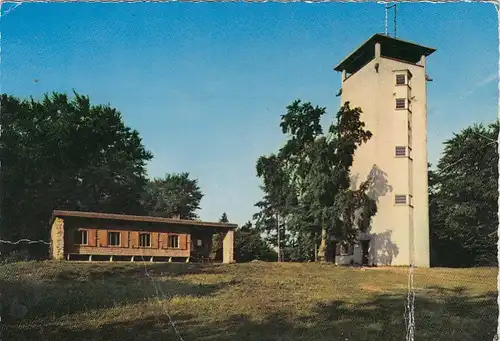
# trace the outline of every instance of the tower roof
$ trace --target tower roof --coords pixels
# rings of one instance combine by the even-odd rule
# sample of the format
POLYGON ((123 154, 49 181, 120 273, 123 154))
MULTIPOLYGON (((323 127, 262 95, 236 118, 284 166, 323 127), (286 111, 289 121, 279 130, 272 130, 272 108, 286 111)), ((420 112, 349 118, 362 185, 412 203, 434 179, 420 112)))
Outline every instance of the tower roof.
POLYGON ((417 63, 420 59, 422 55, 428 56, 437 50, 410 42, 398 39, 382 34, 375 34, 337 65, 334 68, 335 71, 342 71, 344 70, 349 73, 354 73, 360 69, 375 57, 375 44, 380 43, 382 56, 396 59, 411 63, 417 63))

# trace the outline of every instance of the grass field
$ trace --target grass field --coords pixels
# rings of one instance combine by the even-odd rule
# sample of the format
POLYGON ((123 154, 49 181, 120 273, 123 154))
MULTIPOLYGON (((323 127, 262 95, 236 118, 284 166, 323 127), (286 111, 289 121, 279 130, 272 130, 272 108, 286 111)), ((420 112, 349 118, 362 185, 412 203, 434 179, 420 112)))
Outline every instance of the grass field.
MULTIPOLYGON (((287 263, 256 263, 222 265, 115 263, 22 262, 1 265, 0 277, 2 310, 2 340, 93 340, 177 340, 230 341, 300 340, 306 341, 405 340, 405 304, 407 296, 408 269, 402 268, 381 268, 367 269, 335 267, 331 265, 287 263), (169 321, 169 314, 175 323, 179 336, 169 321)), ((415 269, 415 340, 493 340, 496 329, 498 312, 496 300, 497 268, 453 269, 415 269)))

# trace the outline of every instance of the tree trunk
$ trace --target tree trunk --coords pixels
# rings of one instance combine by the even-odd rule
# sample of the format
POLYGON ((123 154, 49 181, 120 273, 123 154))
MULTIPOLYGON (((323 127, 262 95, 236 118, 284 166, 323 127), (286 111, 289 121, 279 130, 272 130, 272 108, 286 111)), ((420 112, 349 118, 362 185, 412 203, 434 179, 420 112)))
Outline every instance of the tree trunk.
MULTIPOLYGON (((286 232, 286 218, 281 217, 283 218, 281 219, 282 225, 282 227, 280 227, 280 232, 285 238, 286 232)), ((281 260, 283 263, 284 254, 283 250, 281 253, 281 260)), ((280 245, 284 244, 283 243, 283 239, 280 238, 281 243, 280 245)), ((285 242, 285 252, 286 250, 287 245, 285 242)), ((281 248, 280 249, 281 251, 281 248)))
POLYGON ((317 262, 318 260, 318 253, 316 239, 316 235, 314 235, 314 240, 313 238, 314 246, 314 261, 317 262))
POLYGON ((219 251, 221 247, 222 242, 222 238, 220 234, 218 233, 214 233, 212 236, 212 243, 210 252, 208 257, 210 261, 210 262, 214 263, 213 262, 217 261, 217 257, 219 253, 219 251))
POLYGON ((318 258, 320 262, 324 262, 329 260, 327 258, 328 252, 327 231, 325 224, 322 224, 321 239, 321 241, 318 252, 318 258))
POLYGON ((279 216, 277 213, 277 234, 278 252, 278 262, 281 262, 281 251, 280 234, 280 227, 279 216))

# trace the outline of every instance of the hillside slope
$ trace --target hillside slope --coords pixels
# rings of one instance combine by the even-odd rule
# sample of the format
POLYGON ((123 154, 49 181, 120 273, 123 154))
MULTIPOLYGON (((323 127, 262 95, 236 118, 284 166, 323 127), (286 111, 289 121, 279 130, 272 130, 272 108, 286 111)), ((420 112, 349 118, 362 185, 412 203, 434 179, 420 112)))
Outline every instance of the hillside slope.
MULTIPOLYGON (((405 308, 407 296, 408 270, 404 268, 376 269, 343 268, 330 265, 287 263, 255 263, 224 265, 216 265, 129 263, 21 262, 1 266, 0 282, 3 306, 2 313, 2 340, 103 340, 110 341, 141 340, 230 341, 301 340, 305 341, 358 340, 404 340, 406 331, 405 320, 405 308), (169 315, 175 324, 173 329, 169 315)), ((474 269, 415 269, 415 304, 416 336, 420 340, 492 340, 496 329, 498 311, 496 301, 496 283, 497 269, 478 268, 474 269)))

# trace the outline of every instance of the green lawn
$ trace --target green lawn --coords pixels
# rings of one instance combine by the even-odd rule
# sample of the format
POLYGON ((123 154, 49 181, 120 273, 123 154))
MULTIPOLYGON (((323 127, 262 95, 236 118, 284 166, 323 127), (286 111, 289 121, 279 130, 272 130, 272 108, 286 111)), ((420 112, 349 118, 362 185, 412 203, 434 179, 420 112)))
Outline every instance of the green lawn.
MULTIPOLYGON (((323 264, 273 263, 256 263, 224 265, 133 263, 21 262, 1 266, 0 277, 2 309, 2 340, 107 340, 181 340, 169 322, 170 315, 183 340, 243 341, 288 340, 314 341, 377 340, 405 340, 405 306, 407 294, 408 268, 382 268, 372 269, 346 268, 323 264)), ((415 269, 415 340, 492 340, 496 330, 498 312, 496 300, 497 268, 453 269, 415 269)))

